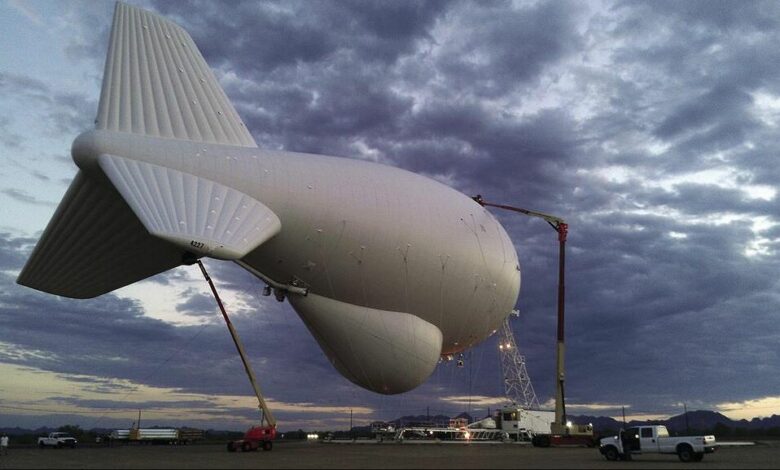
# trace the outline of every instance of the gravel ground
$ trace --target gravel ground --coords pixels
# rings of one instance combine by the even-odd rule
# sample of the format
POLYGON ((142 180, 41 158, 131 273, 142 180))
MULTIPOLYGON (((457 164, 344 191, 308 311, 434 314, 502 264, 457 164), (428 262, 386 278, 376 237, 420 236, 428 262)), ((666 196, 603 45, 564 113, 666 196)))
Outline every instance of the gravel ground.
POLYGON ((662 468, 666 469, 685 468, 778 468, 780 464, 780 443, 767 443, 754 446, 720 447, 716 453, 706 455, 703 462, 683 464, 673 455, 638 455, 630 462, 607 462, 596 449, 574 448, 534 448, 526 445, 444 444, 331 444, 300 442, 280 442, 269 452, 228 453, 223 445, 158 446, 146 445, 129 445, 114 447, 89 447, 70 449, 9 448, 9 455, 0 456, 0 469, 93 468, 123 469, 144 468, 333 468, 534 468, 662 468))

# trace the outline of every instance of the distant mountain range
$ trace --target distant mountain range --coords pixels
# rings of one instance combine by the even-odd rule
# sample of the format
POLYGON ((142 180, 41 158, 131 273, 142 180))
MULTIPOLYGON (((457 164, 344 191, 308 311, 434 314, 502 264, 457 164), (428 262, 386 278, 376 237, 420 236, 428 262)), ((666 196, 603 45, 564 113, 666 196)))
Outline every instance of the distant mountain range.
MULTIPOLYGON (((665 420, 633 421, 626 422, 627 427, 650 424, 663 424, 673 433, 684 433, 688 430, 705 430, 709 431, 720 429, 724 432, 736 430, 755 431, 766 430, 773 434, 780 435, 780 416, 776 415, 766 418, 754 418, 750 420, 733 420, 720 413, 706 410, 700 410, 674 416, 665 420)), ((609 417, 578 415, 570 415, 569 419, 578 424, 592 424, 596 433, 602 434, 619 430, 624 426, 622 422, 609 417)), ((439 414, 437 415, 410 415, 397 418, 388 422, 397 427, 420 425, 437 425, 444 426, 448 425, 451 417, 439 414)), ((54 428, 43 427, 33 430, 16 427, 0 428, 0 432, 10 435, 27 435, 31 434, 44 435, 58 429, 54 428)), ((96 428, 88 431, 100 435, 107 434, 111 429, 96 428)), ((370 426, 355 426, 352 432, 370 432, 370 426)), ((453 418, 466 418, 469 422, 473 422, 474 418, 466 413, 461 413, 453 418)), ((230 433, 226 431, 207 430, 207 433, 216 435, 222 433, 230 433)))
MULTIPOLYGON (((749 421, 744 419, 740 420, 733 420, 717 412, 705 410, 699 410, 673 416, 665 420, 631 421, 626 423, 627 427, 649 424, 661 424, 666 426, 670 431, 675 433, 684 432, 688 429, 703 430, 711 430, 717 427, 733 429, 758 430, 763 429, 768 430, 774 428, 780 429, 780 416, 776 415, 765 418, 754 418, 749 421)), ((603 432, 609 430, 617 430, 623 427, 623 423, 610 417, 580 416, 571 416, 572 421, 578 424, 593 424, 595 432, 603 432)))

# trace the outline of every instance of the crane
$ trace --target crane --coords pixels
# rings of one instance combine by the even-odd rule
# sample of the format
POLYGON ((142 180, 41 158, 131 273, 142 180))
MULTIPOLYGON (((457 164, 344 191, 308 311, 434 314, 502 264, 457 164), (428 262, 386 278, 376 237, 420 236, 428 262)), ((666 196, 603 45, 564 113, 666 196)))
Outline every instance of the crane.
POLYGON ((565 248, 568 232, 568 224, 561 218, 544 213, 513 206, 493 203, 485 201, 480 194, 472 198, 482 206, 493 207, 543 219, 557 232, 559 244, 557 322, 556 369, 556 385, 555 420, 551 425, 551 435, 539 438, 540 446, 548 446, 552 443, 568 444, 575 443, 592 444, 592 426, 576 426, 569 422, 566 417, 564 386, 565 377, 564 372, 564 311, 565 289, 565 248))
POLYGON ((245 434, 243 439, 229 442, 227 447, 230 452, 240 449, 244 451, 257 450, 261 445, 264 450, 271 450, 276 434, 277 423, 264 399, 252 368, 249 362, 241 341, 233 325, 228 316, 214 284, 201 261, 189 256, 190 264, 194 263, 198 264, 204 277, 209 285, 227 326, 243 364, 245 370, 257 399, 261 416, 260 426, 251 427, 245 434), (263 426, 264 421, 267 425, 263 426))

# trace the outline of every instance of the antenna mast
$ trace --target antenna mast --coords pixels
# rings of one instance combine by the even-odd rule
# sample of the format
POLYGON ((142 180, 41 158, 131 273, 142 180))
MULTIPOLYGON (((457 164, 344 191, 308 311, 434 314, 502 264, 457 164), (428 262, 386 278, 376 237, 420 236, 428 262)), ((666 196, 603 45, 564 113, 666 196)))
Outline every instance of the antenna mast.
POLYGON ((540 405, 526 369, 525 357, 520 352, 515 340, 508 317, 507 317, 501 327, 499 335, 499 347, 504 386, 505 396, 512 404, 520 406, 526 409, 540 409, 540 405))

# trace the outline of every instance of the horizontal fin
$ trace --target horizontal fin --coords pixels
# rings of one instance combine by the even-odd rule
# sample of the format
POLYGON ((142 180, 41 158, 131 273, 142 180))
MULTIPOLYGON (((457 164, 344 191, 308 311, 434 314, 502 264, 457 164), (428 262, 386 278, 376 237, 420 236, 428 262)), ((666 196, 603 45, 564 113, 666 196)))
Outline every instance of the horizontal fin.
POLYGON ((266 206, 244 193, 204 178, 165 167, 112 155, 100 155, 99 164, 141 222, 151 234, 166 240, 198 255, 231 260, 241 258, 280 231, 281 223, 277 216, 266 206))
POLYGON ((74 179, 17 280, 19 284, 49 293, 72 298, 91 298, 130 284, 180 265, 183 251, 160 239, 151 236, 114 188, 107 181, 103 184, 89 179, 80 171, 74 179))
POLYGON ((191 37, 185 30, 166 19, 141 9, 119 2, 116 5, 96 124, 97 129, 142 134, 153 136, 252 147, 257 146, 254 140, 217 81, 191 37))

